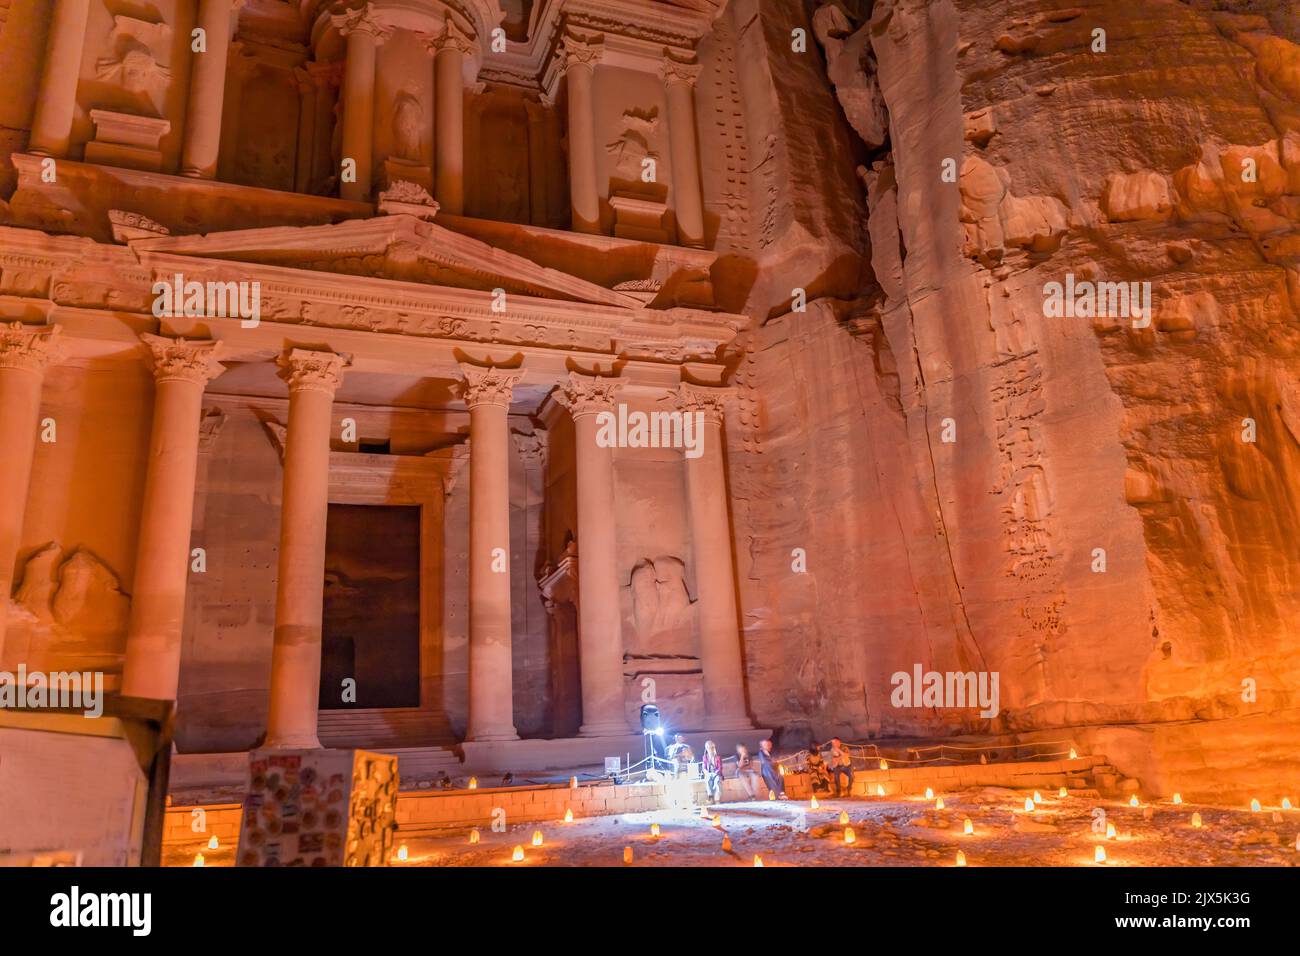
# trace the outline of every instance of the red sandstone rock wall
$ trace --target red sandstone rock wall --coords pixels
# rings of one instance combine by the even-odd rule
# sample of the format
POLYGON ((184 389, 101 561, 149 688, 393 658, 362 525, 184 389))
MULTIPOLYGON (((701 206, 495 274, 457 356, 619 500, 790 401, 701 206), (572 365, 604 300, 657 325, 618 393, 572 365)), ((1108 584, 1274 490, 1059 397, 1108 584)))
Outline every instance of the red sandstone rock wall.
MULTIPOLYGON (((1300 424, 1295 223, 1300 219, 1300 92, 1291 76, 1300 60, 1295 18, 1282 3, 1253 5, 1261 17, 1210 13, 1208 4, 879 1, 839 37, 861 42, 861 80, 840 97, 855 130, 871 129, 871 110, 883 105, 889 137, 864 162, 871 273, 854 301, 822 302, 751 332, 740 368, 763 396, 761 453, 731 441, 752 702, 762 721, 810 721, 816 732, 956 726, 953 714, 891 708, 887 676, 916 662, 940 671, 955 665, 1001 672, 1003 715, 989 730, 1262 715, 1254 721, 1196 725, 1180 746, 1186 768, 1196 764, 1196 741, 1224 733, 1244 748, 1282 726, 1300 668, 1298 633, 1300 424), (1045 318, 1044 285, 1075 279, 1151 282, 1154 321, 1144 329, 1127 319, 1045 318), (788 552, 808 547, 809 573, 791 575, 788 552), (1244 680, 1257 683, 1257 700, 1242 700, 1244 680), (955 427, 956 441, 941 441, 945 418, 955 427), (1254 420, 1254 442, 1243 441, 1244 418, 1254 420)), ((801 86, 797 103, 826 98, 784 39, 788 26, 768 25, 773 76, 801 86)), ((830 172, 807 163, 828 201, 853 210, 861 200, 828 189, 830 172)), ((820 235, 812 256, 835 257, 834 239, 820 235)), ((801 285, 795 268, 771 279, 801 285)))

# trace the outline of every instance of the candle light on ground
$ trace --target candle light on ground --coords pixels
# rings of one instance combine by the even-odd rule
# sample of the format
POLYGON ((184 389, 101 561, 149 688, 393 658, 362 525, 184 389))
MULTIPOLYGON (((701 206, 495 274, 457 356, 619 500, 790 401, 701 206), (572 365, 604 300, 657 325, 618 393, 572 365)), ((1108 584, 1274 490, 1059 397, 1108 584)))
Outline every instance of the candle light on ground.
POLYGON ((565 824, 572 824, 574 821, 574 817, 573 812, 571 808, 566 808, 564 820, 565 824))
POLYGON ((1032 798, 1026 797, 1024 805, 1024 811, 1030 813, 1035 812, 1035 805, 1032 798))
POLYGON ((944 801, 942 797, 937 797, 935 804, 935 810, 943 810, 945 807, 944 801))
POLYGON ((1130 799, 1129 804, 1132 807, 1138 807, 1140 804, 1137 794, 1133 794, 1130 799))
POLYGON ((1250 805, 1251 812, 1260 812, 1261 808, 1260 800, 1256 799, 1252 799, 1250 805))
POLYGON ((819 803, 816 797, 814 795, 810 800, 810 809, 815 810, 819 809, 819 803))
POLYGON ((630 865, 633 861, 633 848, 627 845, 623 850, 623 863, 626 865, 630 865))
POLYGON ((774 801, 777 799, 775 791, 769 791, 769 798, 768 796, 769 801, 774 801))
POLYGON ((729 836, 724 835, 722 842, 721 847, 724 852, 730 852, 732 849, 732 842, 729 836))
POLYGON ((927 787, 925 791, 925 795, 926 799, 934 799, 935 794, 931 787, 927 787))
POLYGON ((219 842, 218 838, 214 833, 208 842, 208 848, 211 850, 215 850, 219 848, 219 842))
POLYGON ((877 796, 881 796, 881 797, 885 796, 885 791, 883 785, 878 784, 876 790, 877 796))
POLYGON ((203 853, 197 853, 194 858, 193 865, 195 867, 202 867, 205 865, 203 853))
POLYGON ((1069 795, 1066 787, 1063 786, 1059 788, 1058 795, 1059 798, 1065 798, 1069 795))
POLYGON ((972 835, 974 831, 972 820, 968 817, 964 819, 963 827, 965 835, 972 835))
POLYGON ((469 780, 468 785, 468 789, 477 789, 478 785, 477 778, 472 776, 469 780))
POLYGON ((1177 805, 1182 804, 1183 800, 1182 801, 1181 793, 1175 792, 1172 798, 1172 802, 1177 805))
POLYGON ((659 838, 661 834, 661 828, 659 823, 652 823, 650 829, 650 834, 652 838, 659 838))
POLYGON ((721 829, 722 823, 720 815, 714 814, 712 817, 711 822, 712 826, 717 829, 721 829))
POLYGON ((517 845, 514 849, 512 855, 512 862, 520 862, 525 859, 524 852, 522 845, 517 845))
POLYGON ((955 865, 959 867, 966 867, 966 858, 964 852, 959 850, 956 855, 956 861, 955 865))
POLYGON ((544 840, 542 831, 537 830, 533 832, 532 841, 532 845, 536 847, 542 846, 544 840))
POLYGON ((887 760, 881 759, 879 763, 879 770, 887 770, 889 769, 887 760))
POLYGON ((469 842, 471 845, 480 843, 480 835, 479 830, 476 828, 470 831, 469 838, 469 842))
POLYGON ((1117 839, 1117 834, 1116 829, 1113 823, 1107 823, 1106 834, 1106 839, 1117 839))
POLYGON ((763 867, 764 865, 760 856, 756 854, 753 858, 753 867, 763 867))
POLYGON ((1033 794, 1033 800, 1035 804, 1043 803, 1043 799, 1039 790, 1035 790, 1033 794))
POLYGON ((1069 753, 1069 759, 1077 759, 1078 755, 1076 750, 1072 747, 1069 753))
POLYGON ((1283 810, 1292 810, 1292 803, 1289 798, 1284 797, 1281 802, 1281 806, 1283 810))
POLYGON ((1200 812, 1194 812, 1191 819, 1191 826, 1198 829, 1202 827, 1202 818, 1200 812))
POLYGON ((839 823, 842 825, 847 825, 850 821, 849 813, 845 810, 841 810, 839 817, 839 823))
POLYGON ((406 862, 409 857, 409 853, 407 845, 403 844, 398 848, 396 857, 398 861, 406 862))
POLYGON ((1099 863, 1105 863, 1107 858, 1104 846, 1098 845, 1095 849, 1094 862, 1099 863))
POLYGON ((851 826, 844 829, 844 842, 847 844, 854 844, 856 840, 855 832, 851 826))

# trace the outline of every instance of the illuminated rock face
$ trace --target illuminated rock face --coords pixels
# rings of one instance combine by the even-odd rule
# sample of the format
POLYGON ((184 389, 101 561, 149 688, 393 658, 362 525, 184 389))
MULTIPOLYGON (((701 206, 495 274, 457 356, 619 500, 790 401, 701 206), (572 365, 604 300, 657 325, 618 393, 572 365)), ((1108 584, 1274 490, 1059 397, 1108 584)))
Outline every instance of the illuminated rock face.
POLYGON ((888 676, 919 661, 936 670, 989 668, 1002 674, 1002 716, 993 729, 1026 730, 1131 721, 1216 720, 1152 734, 1158 757, 1142 768, 1155 777, 1207 761, 1268 782, 1288 773, 1282 741, 1294 736, 1297 632, 1300 329, 1296 329, 1297 97, 1283 66, 1300 55, 1295 24, 1280 3, 1271 18, 1214 15, 1172 3, 1130 10, 1117 3, 1049 13, 1039 4, 920 3, 876 2, 869 18, 840 30, 842 50, 868 37, 862 83, 835 86, 854 129, 870 128, 877 87, 888 112, 889 143, 863 156, 873 281, 855 303, 822 303, 751 334, 748 378, 765 400, 764 450, 737 467, 737 510, 755 538, 741 580, 772 603, 747 621, 753 669, 794 679, 770 687, 771 703, 824 725, 904 731, 954 723, 931 712, 890 707, 888 676), (1050 283, 1149 282, 1152 317, 1051 315, 1050 283), (787 575, 790 547, 810 548, 808 576, 787 575), (775 485, 797 505, 774 512, 766 506, 775 485))
MULTIPOLYGON (((58 441, 34 442, 27 502, 0 515, 0 579, 13 581, 0 663, 121 668, 133 645, 181 662, 138 686, 179 687, 183 749, 229 751, 258 743, 273 707, 305 717, 314 694, 275 698, 272 658, 311 632, 316 551, 281 528, 291 487, 298 530, 320 532, 320 503, 421 507, 420 707, 384 722, 387 742, 438 742, 472 734, 474 700, 513 703, 483 723, 486 738, 608 732, 634 721, 648 678, 673 721, 694 726, 774 726, 798 736, 1032 732, 1097 750, 1149 786, 1225 792, 1292 777, 1300 662, 1300 372, 1295 225, 1300 219, 1300 28, 1281 0, 1240 16, 1174 2, 1051 9, 1034 2, 677 0, 637 5, 583 2, 158 3, 148 19, 114 15, 100 0, 73 0, 54 21, 38 4, 12 3, 0 25, 0 57, 18 80, 0 110, 0 319, 63 325, 61 356, 31 360, 27 330, 14 331, 9 432, 20 443, 30 403, 57 423, 58 441), (582 415, 617 401, 648 412, 674 406, 722 415, 726 467, 661 448, 594 449, 582 415), (261 328, 231 320, 158 321, 152 284, 182 271, 206 282, 261 282, 261 328), (288 435, 293 374, 275 361, 303 347, 344 356, 336 382, 306 388, 301 427, 330 433, 328 489, 304 480, 288 435), (997 717, 969 708, 893 706, 893 674, 997 673, 997 717), (177 379, 136 333, 221 339, 219 378, 177 379), (509 535, 509 587, 475 587, 473 528, 509 535), (149 484, 156 444, 196 501, 188 543, 157 515, 190 497, 149 484), (520 380, 472 406, 463 364, 523 366, 520 380), (469 478, 474 407, 493 480, 469 478), (72 635, 70 600, 111 610, 72 635), (204 547, 205 570, 179 574, 184 544, 204 547), (40 78, 50 50, 84 69, 40 78), (623 381, 620 398, 571 372, 623 381), (490 514, 470 507, 471 486, 494 498, 490 514), (727 386, 704 403, 679 386, 727 386), (211 39, 201 55, 186 40, 197 24, 211 39)), ((335 740, 365 741, 376 725, 330 719, 335 740)))

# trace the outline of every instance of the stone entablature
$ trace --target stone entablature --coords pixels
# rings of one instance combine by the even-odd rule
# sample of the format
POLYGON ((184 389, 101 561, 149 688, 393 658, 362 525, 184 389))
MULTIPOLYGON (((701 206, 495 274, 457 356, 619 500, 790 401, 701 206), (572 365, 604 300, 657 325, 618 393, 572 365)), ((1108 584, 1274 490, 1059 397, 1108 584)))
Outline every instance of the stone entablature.
MULTIPOLYGON (((198 282, 259 282, 262 311, 258 329, 244 330, 260 341, 271 327, 282 336, 296 326, 309 326, 313 337, 339 332, 364 332, 436 340, 447 349, 512 346, 532 355, 555 354, 577 353, 589 361, 628 358, 637 363, 713 362, 718 348, 732 341, 744 317, 680 308, 650 311, 628 296, 632 309, 506 292, 506 311, 495 311, 492 291, 431 286, 267 264, 231 261, 239 242, 233 233, 227 246, 216 236, 134 241, 129 247, 97 245, 81 238, 59 237, 0 227, 0 293, 24 314, 45 316, 70 311, 88 313, 80 319, 68 317, 80 338, 113 340, 117 334, 107 327, 99 333, 89 313, 137 314, 146 325, 152 324, 153 283, 172 282, 176 273, 198 282), (209 256, 189 257, 179 252, 213 241, 209 256)), ((219 337, 240 327, 238 318, 203 318, 219 337)), ((362 257, 376 254, 359 240, 351 251, 341 240, 338 247, 362 257)), ((195 323, 178 316, 167 321, 172 327, 195 323)), ((363 234, 373 232, 374 220, 357 225, 363 234)), ((243 234, 251 246, 263 230, 243 234)), ((618 294, 583 284, 592 293, 618 294)), ((552 281, 559 287, 566 281, 558 275, 552 281)), ((286 237, 299 231, 285 228, 286 237)))

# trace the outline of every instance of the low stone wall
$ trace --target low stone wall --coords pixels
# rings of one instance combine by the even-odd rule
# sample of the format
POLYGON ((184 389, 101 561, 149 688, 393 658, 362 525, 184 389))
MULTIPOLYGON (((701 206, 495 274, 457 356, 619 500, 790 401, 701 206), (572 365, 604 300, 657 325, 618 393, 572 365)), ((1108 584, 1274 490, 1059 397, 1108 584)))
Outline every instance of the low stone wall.
MULTIPOLYGON (((928 787, 940 792, 987 786, 1016 789, 1077 788, 1085 785, 1084 779, 1093 767, 1106 765, 1106 757, 1083 756, 1075 758, 1007 763, 905 767, 891 766, 888 770, 854 768, 853 796, 876 796, 878 786, 882 787, 886 796, 922 795, 928 787)), ((787 797, 806 798, 811 795, 807 774, 788 772, 785 781, 787 797)))

